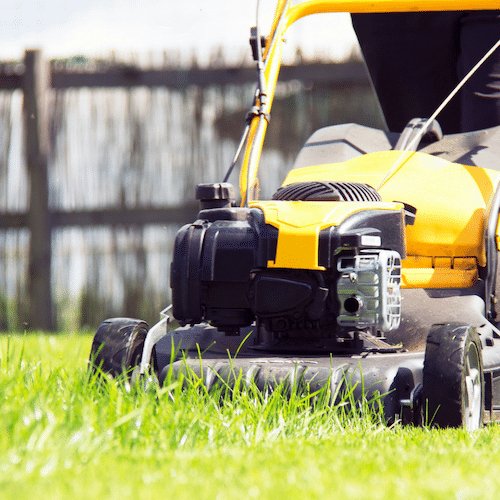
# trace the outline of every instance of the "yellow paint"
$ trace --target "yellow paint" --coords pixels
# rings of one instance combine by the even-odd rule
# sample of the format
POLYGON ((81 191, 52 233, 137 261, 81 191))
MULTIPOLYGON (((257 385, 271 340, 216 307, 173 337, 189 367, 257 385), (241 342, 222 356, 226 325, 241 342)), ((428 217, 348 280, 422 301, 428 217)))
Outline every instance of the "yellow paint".
POLYGON ((477 263, 475 258, 470 258, 452 259, 445 257, 436 257, 436 258, 416 256, 410 256, 402 261, 402 288, 468 288, 472 286, 477 279, 478 275, 477 263))
POLYGON ((398 203, 368 202, 314 202, 292 201, 260 201, 251 203, 252 207, 261 209, 264 214, 266 223, 278 228, 278 236, 276 260, 268 262, 268 267, 276 268, 324 270, 318 263, 319 235, 320 231, 329 227, 338 225, 352 215, 359 212, 369 210, 392 210, 401 211, 403 207, 398 203))
POLYGON ((497 223, 496 234, 496 246, 498 251, 500 251, 500 217, 497 223))
POLYGON ((273 20, 269 34, 266 38, 266 46, 263 53, 263 59, 266 60, 268 55, 271 42, 278 27, 278 25, 287 7, 288 0, 277 0, 277 2, 273 18, 273 20))
MULTIPOLYGON (((407 153, 404 167, 388 180, 380 190, 380 195, 384 201, 399 201, 407 203, 417 208, 417 214, 414 225, 406 228, 407 255, 454 257, 475 257, 481 266, 486 265, 486 257, 484 241, 485 219, 489 207, 500 180, 500 173, 496 171, 452 163, 437 157, 421 153, 407 153)), ((386 151, 364 155, 345 162, 300 168, 290 171, 283 184, 313 180, 320 181, 346 181, 367 183, 372 186, 377 186, 393 163, 401 158, 401 151, 386 151)), ((500 225, 496 233, 500 232, 500 225)))
MULTIPOLYGON (((318 263, 319 233, 326 228, 339 225, 349 217, 359 212, 369 210, 402 210, 402 205, 398 203, 380 202, 312 202, 290 201, 261 201, 251 203, 252 207, 263 211, 266 223, 278 228, 278 238, 276 260, 268 262, 268 268, 324 270, 318 263)), ((477 258, 473 257, 459 257, 410 255, 403 261, 402 288, 468 288, 474 284, 478 276, 477 258)))
POLYGON ((395 12, 410 12, 464 10, 495 10, 499 8, 498 0, 375 0, 312 0, 299 3, 291 7, 287 13, 287 26, 306 16, 321 13, 341 12, 360 13, 395 12))

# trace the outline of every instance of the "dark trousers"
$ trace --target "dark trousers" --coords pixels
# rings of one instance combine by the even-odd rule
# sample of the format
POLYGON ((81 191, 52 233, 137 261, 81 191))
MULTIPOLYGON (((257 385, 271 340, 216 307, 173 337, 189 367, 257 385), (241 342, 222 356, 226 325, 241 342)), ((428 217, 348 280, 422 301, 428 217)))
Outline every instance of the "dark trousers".
MULTIPOLYGON (((400 132, 412 117, 428 118, 466 74, 478 61, 500 38, 500 11, 366 14, 352 15, 353 25, 390 131, 400 132)), ((500 47, 490 57, 437 118, 442 127, 444 133, 455 133, 481 129, 500 125, 500 47)))

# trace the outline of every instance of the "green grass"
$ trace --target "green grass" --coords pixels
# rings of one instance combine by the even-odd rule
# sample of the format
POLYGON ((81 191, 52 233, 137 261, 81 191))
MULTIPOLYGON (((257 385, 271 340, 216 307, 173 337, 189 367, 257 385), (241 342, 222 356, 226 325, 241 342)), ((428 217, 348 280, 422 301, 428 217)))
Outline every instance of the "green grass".
POLYGON ((86 362, 92 337, 84 335, 43 336, 34 335, 0 336, 0 394, 2 414, 0 421, 0 498, 7 498, 130 498, 271 498, 277 496, 327 498, 496 498, 500 489, 499 426, 491 426, 471 435, 459 430, 443 431, 383 426, 378 414, 361 411, 347 419, 343 408, 330 409, 324 398, 310 399, 296 395, 290 401, 278 391, 263 397, 253 391, 238 391, 232 398, 206 392, 196 379, 183 390, 175 382, 163 389, 137 390, 120 381, 100 382, 86 373, 86 362))

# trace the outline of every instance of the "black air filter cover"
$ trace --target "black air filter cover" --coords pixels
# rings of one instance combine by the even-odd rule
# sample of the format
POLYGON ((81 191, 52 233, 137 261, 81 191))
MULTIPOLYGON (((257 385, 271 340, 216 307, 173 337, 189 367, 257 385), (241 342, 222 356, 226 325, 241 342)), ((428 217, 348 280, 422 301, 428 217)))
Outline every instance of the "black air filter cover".
POLYGON ((302 201, 381 201, 381 197, 375 189, 367 184, 347 182, 326 182, 315 181, 311 182, 302 182, 290 184, 279 188, 277 192, 273 195, 273 200, 302 201))

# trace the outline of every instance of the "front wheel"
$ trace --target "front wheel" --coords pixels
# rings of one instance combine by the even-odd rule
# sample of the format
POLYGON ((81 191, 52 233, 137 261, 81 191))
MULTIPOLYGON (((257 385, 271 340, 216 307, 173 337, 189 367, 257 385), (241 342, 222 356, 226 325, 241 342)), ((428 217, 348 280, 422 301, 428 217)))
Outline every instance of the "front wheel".
POLYGON ((435 426, 443 428, 450 427, 460 427, 472 431, 482 426, 484 409, 484 382, 481 343, 478 335, 475 329, 469 325, 459 324, 439 324, 432 327, 428 335, 423 370, 423 409, 429 423, 435 426))
MULTIPOLYGON (((139 319, 123 318, 114 318, 103 321, 98 328, 93 341, 90 354, 90 366, 94 370, 98 369, 115 377, 124 374, 130 379, 135 368, 139 366, 141 359, 145 340, 149 327, 147 323, 139 319)), ((155 367, 155 361, 156 355, 153 349, 151 366, 155 367)))

